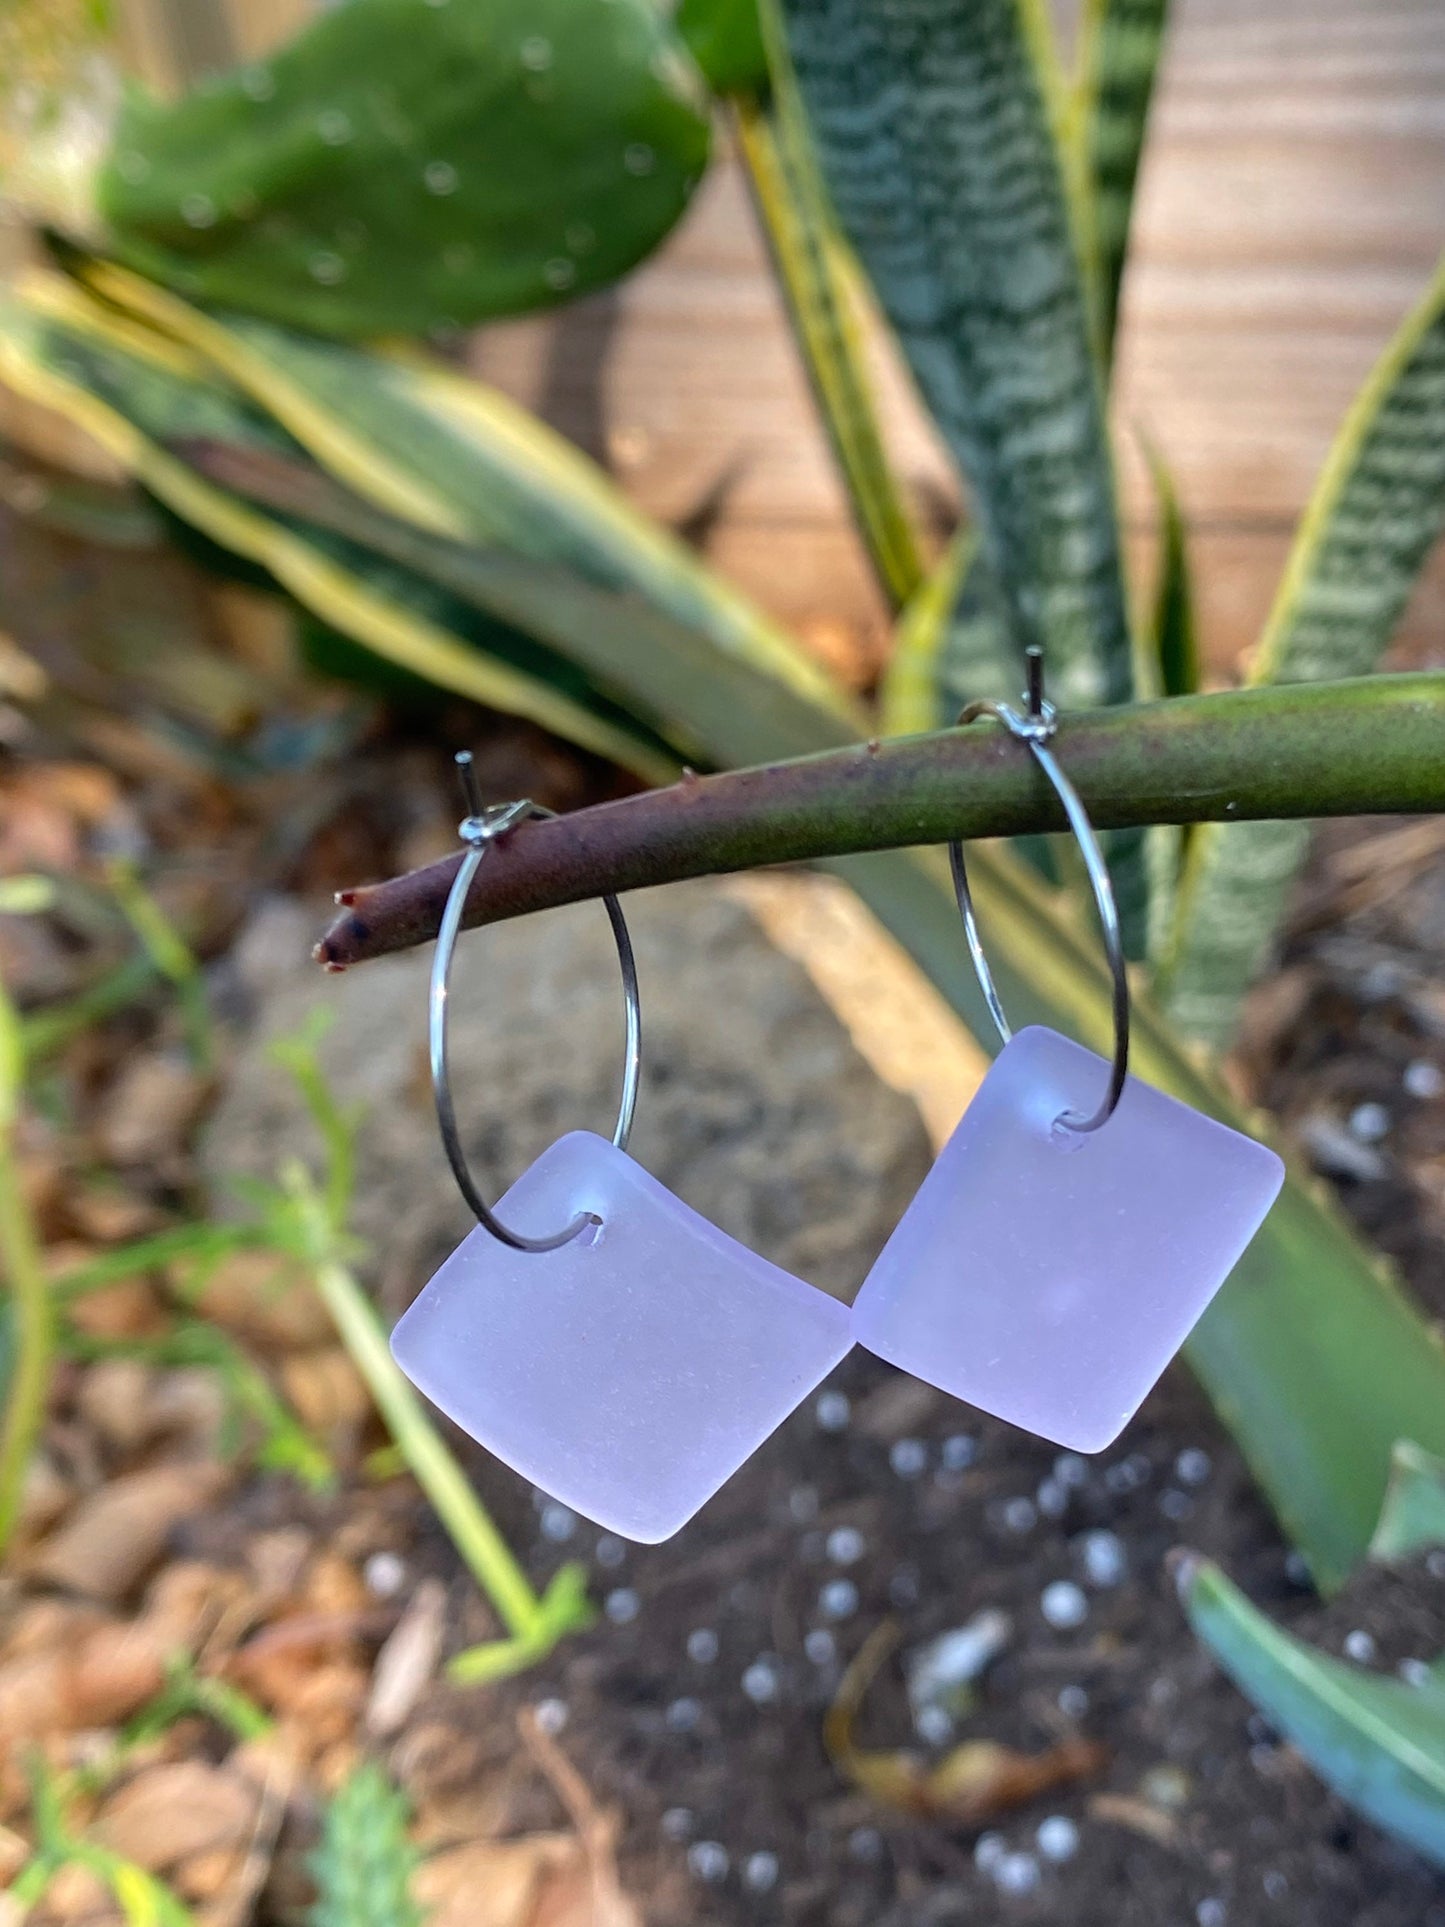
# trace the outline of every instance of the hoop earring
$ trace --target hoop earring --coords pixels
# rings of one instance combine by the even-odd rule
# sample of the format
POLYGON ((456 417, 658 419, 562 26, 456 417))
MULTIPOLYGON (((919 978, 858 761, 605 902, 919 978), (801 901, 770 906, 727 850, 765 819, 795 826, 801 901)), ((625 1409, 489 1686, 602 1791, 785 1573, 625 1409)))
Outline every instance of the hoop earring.
POLYGON ((641 1024, 636 966, 617 899, 604 897, 622 972, 627 1024, 622 1096, 612 1140, 576 1130, 554 1142, 492 1209, 472 1179, 457 1131, 446 1058, 450 968, 470 886, 483 860, 525 818, 552 814, 527 800, 484 810, 467 757, 458 757, 469 810, 458 831, 467 849, 446 903, 431 974, 428 1040, 442 1142, 460 1189, 479 1221, 394 1327, 391 1352, 408 1379, 470 1436, 534 1484, 601 1526, 636 1541, 655 1544, 676 1532, 828 1374, 853 1345, 848 1307, 740 1246, 684 1204, 626 1154, 640 1072, 641 1024))
POLYGON ((1004 1048, 871 1271, 853 1306, 853 1335, 863 1347, 947 1392, 1058 1444, 1086 1452, 1100 1451, 1117 1439, 1240 1257, 1279 1193, 1285 1170, 1276 1153, 1129 1075, 1129 986, 1109 870, 1083 804, 1049 748, 1058 722, 1043 694, 1041 658, 1031 651, 1025 709, 980 700, 964 708, 960 724, 988 715, 1025 744, 1061 801, 1092 887, 1113 979, 1114 1048, 1111 1063, 1043 1026, 1012 1034, 981 944, 960 843, 949 849, 969 951, 1004 1048))

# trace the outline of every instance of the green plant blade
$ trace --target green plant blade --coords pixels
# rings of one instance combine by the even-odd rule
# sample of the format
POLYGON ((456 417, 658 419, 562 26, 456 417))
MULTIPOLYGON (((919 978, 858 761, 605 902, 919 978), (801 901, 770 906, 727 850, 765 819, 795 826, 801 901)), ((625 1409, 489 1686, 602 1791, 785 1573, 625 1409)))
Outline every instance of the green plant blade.
POLYGON ((680 0, 675 16, 676 27, 713 92, 725 96, 762 97, 768 90, 769 76, 757 0, 680 0))
POLYGON ((453 0, 427 7, 410 0, 352 0, 321 15, 269 61, 217 78, 172 104, 133 94, 126 102, 98 191, 110 249, 137 269, 187 294, 341 338, 417 332, 538 308, 614 280, 652 249, 675 222, 706 164, 709 137, 695 69, 660 10, 639 0, 580 7, 567 0, 453 0))
POLYGON ((984 548, 1001 586, 1018 646, 1044 645, 1054 694, 1068 708, 1125 698, 1132 689, 1132 664, 1110 451, 1064 157, 1056 132, 1060 91, 1041 7, 1027 0, 786 0, 783 8, 793 60, 834 206, 864 264, 950 450, 970 485, 984 548))
POLYGON ((766 104, 742 98, 737 105, 738 136, 758 215, 787 304, 793 331, 857 526, 886 600, 897 611, 919 588, 924 571, 918 540, 885 448, 863 337, 855 268, 839 232, 823 185, 774 0, 763 0, 762 22, 774 84, 766 104))
POLYGON ((1154 84, 1168 13, 1168 0, 1091 0, 1082 28, 1084 54, 1079 130, 1089 191, 1100 329, 1106 363, 1112 359, 1133 202, 1154 84))
MULTIPOLYGON (((1379 361, 1341 429, 1299 529, 1281 586, 1261 642, 1251 681, 1298 681, 1364 674, 1375 667, 1388 643, 1421 567, 1445 523, 1445 267, 1443 261, 1429 289, 1379 361)), ((1242 995, 1270 950, 1309 836, 1306 825, 1202 826, 1191 839, 1171 944, 1160 965, 1162 993, 1169 1014, 1190 1035, 1218 1048, 1228 1043, 1242 995)))
POLYGON ((835 719, 847 737, 865 734, 865 714, 794 640, 709 571, 680 543, 632 508, 606 476, 575 448, 496 392, 431 364, 341 348, 258 322, 207 316, 130 275, 97 266, 90 275, 95 285, 196 350, 270 414, 324 467, 366 501, 431 533, 554 564, 601 588, 638 596, 709 642, 724 657, 750 666, 835 719))
POLYGON ((1381 1677, 1317 1651, 1274 1626, 1211 1562, 1186 1554, 1177 1572, 1180 1594, 1193 1630, 1253 1705, 1299 1750, 1328 1785, 1375 1824, 1407 1843, 1439 1867, 1445 1867, 1445 1695, 1392 1678, 1381 1677))
POLYGON ((54 283, 32 287, 24 304, 0 309, 0 378, 18 392, 81 423, 177 516, 229 551, 257 564, 315 615, 431 685, 534 721, 582 747, 616 760, 648 780, 667 780, 677 767, 673 755, 615 708, 595 702, 563 658, 544 660, 527 640, 495 623, 452 626, 458 609, 435 589, 373 559, 267 516, 206 483, 162 444, 202 435, 252 448, 295 447, 189 363, 154 359, 166 343, 111 320, 95 304, 78 306, 54 283), (571 689, 555 686, 559 675, 571 681, 571 689))
POLYGON ((318 1892, 307 1916, 308 1927, 421 1927, 423 1914, 410 1888, 420 1858, 407 1835, 408 1804, 378 1764, 367 1761, 356 1767, 324 1810, 320 1843, 308 1862, 318 1892))
POLYGON ((1407 1559, 1422 1551, 1445 1545, 1445 1459, 1424 1451, 1410 1440, 1397 1442, 1392 1457, 1388 1487, 1369 1549, 1370 1557, 1380 1562, 1407 1559))

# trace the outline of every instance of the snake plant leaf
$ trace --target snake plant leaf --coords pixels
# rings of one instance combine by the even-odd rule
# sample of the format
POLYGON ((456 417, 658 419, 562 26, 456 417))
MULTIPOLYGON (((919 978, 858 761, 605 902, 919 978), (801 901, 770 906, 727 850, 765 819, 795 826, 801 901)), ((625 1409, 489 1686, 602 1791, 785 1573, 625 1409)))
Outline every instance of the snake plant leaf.
POLYGON ((769 72, 757 0, 681 0, 674 17, 676 28, 712 90, 719 95, 759 99, 768 92, 769 72))
MULTIPOLYGON (((1346 419, 1301 524, 1250 675, 1251 682, 1311 680, 1365 674, 1378 664, 1445 518, 1445 265, 1443 260, 1427 293, 1387 348, 1346 419)), ((1188 1034, 1218 1048, 1228 1043, 1242 995, 1270 950, 1310 833, 1305 824, 1200 825, 1191 837, 1172 940, 1159 970, 1167 1010, 1188 1034)))
POLYGON ((1123 699, 1131 692, 1133 672, 1111 457, 1065 157, 1057 132, 1062 96, 1043 8, 1031 0, 783 0, 793 62, 834 206, 868 273, 928 405, 970 489, 986 555, 1001 587, 1019 648, 1043 645, 1054 697, 1067 708, 1123 699))
POLYGON ((323 466, 364 500, 435 535, 506 551, 557 566, 599 587, 637 596, 709 640, 722 655, 759 670, 837 720, 845 741, 868 733, 867 717, 801 646, 701 563, 686 546, 633 508, 606 475, 581 452, 499 393, 426 360, 388 356, 326 343, 260 321, 206 315, 131 274, 96 264, 88 278, 108 299, 122 303, 206 360, 278 421, 323 466))
POLYGON ((1176 1569, 1179 1592, 1193 1630, 1246 1697, 1296 1748, 1330 1787, 1364 1816, 1445 1869, 1445 1694, 1430 1684, 1420 1686, 1378 1675, 1320 1652, 1283 1631, 1257 1610, 1212 1562, 1187 1554, 1176 1569))
POLYGON ((1445 1546, 1445 1459, 1422 1450, 1410 1440, 1401 1440, 1394 1450, 1385 1498, 1369 1549, 1371 1559, 1378 1561, 1402 1560, 1429 1549, 1445 1546))
POLYGON ((0 306, 0 380, 32 401, 55 409, 86 429, 170 511, 221 548, 255 565, 313 614, 426 683, 527 719, 650 780, 667 780, 677 767, 675 757, 640 725, 597 697, 570 665, 496 622, 478 624, 434 587, 345 544, 267 516, 206 482, 169 451, 166 443, 200 437, 261 449, 295 450, 290 438, 209 377, 201 364, 163 338, 126 323, 49 276, 30 280, 21 299, 0 306))
POLYGON ((352 0, 319 16, 270 60, 212 79, 173 104, 135 93, 126 100, 97 190, 109 251, 155 280, 193 296, 340 338, 417 333, 535 309, 614 280, 650 251, 676 222, 706 164, 710 136, 695 68, 660 9, 643 0, 352 0))
POLYGON ((756 0, 772 85, 767 101, 743 99, 736 104, 737 133, 756 208, 788 308, 791 326, 856 523, 884 597, 894 611, 901 609, 919 586, 925 571, 918 538, 887 452, 868 357, 857 265, 841 234, 825 188, 775 0, 756 0))
POLYGON ((1168 0, 1090 0, 1081 30, 1084 51, 1080 127, 1088 186, 1099 325, 1106 363, 1112 359, 1135 189, 1144 146, 1149 110, 1168 14, 1168 0))

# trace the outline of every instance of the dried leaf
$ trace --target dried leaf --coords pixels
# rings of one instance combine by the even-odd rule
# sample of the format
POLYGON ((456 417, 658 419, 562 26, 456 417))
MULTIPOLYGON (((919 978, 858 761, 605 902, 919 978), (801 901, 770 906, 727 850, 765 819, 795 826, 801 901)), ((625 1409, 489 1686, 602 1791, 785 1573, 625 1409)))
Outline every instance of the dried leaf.
POLYGON ((75 1401, 78 1414, 99 1436, 104 1445, 120 1455, 130 1454, 155 1434, 152 1398, 156 1375, 152 1368, 139 1360, 127 1358, 111 1358, 92 1364, 82 1374, 75 1401))
POLYGON ((1107 1758, 1102 1746, 1079 1737, 1069 1737, 1034 1755, 987 1740, 965 1740, 933 1765, 908 1750, 863 1750, 853 1743, 853 1724, 869 1685, 900 1636, 895 1624, 886 1621, 874 1631, 848 1669, 825 1722, 823 1738, 838 1770, 881 1804, 908 1813, 969 1827, 979 1826, 1041 1794, 1093 1776, 1102 1770, 1107 1758))
POLYGON ((579 1842, 569 1833, 544 1833, 506 1842, 474 1842, 439 1853, 426 1861, 415 1875, 414 1890, 430 1927, 538 1927, 538 1905, 547 1882, 558 1873, 582 1868, 585 1859, 579 1842))
POLYGON ((375 1662, 365 1718, 366 1730, 379 1739, 400 1732, 435 1672, 440 1658, 445 1634, 446 1590, 440 1581, 430 1577, 419 1584, 401 1619, 381 1647, 375 1662))
POLYGON ((186 1269, 178 1266, 173 1282, 178 1294, 200 1314, 264 1348, 293 1349, 317 1346, 335 1337, 330 1319, 317 1295, 293 1261, 281 1253, 263 1250, 241 1250, 228 1255, 211 1271, 200 1293, 193 1295, 185 1289, 186 1269))
POLYGON ((258 1789, 230 1770, 194 1759, 143 1769, 106 1799, 93 1825, 92 1834, 103 1845, 153 1872, 164 1873, 190 1857, 234 1850, 249 1840, 257 1817, 258 1789))
POLYGON ((41 1545, 28 1563, 34 1575, 51 1584, 109 1602, 127 1594, 161 1555, 176 1524, 212 1500, 226 1482, 225 1469, 212 1464, 162 1466, 118 1477, 82 1501, 59 1531, 41 1545))
POLYGON ((209 1094, 208 1081, 197 1073, 184 1051, 157 1051, 129 1058, 103 1099, 95 1126, 97 1142, 109 1160, 121 1167, 151 1164, 180 1150, 209 1094))

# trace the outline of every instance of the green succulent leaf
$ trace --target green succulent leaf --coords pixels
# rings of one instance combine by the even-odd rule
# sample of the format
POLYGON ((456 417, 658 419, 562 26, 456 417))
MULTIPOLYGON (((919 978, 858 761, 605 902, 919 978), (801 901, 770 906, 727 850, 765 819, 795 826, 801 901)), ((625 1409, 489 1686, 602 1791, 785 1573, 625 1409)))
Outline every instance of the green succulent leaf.
POLYGON ((1086 166, 1100 328, 1106 361, 1112 359, 1135 190, 1145 138, 1151 99, 1167 21, 1168 0, 1089 0, 1082 31, 1084 53, 1080 130, 1086 166))
POLYGON ((1045 646, 1053 695, 1069 708, 1122 699, 1131 692, 1133 675, 1110 452, 1067 166, 1058 134, 1061 92, 1042 8, 1028 0, 783 0, 795 70, 837 214, 862 259, 942 434, 970 485, 985 554, 998 580, 1018 652, 1033 642, 1045 646))
POLYGON ((408 1804, 377 1764, 366 1761, 352 1772, 324 1812, 321 1843, 309 1862, 318 1893, 308 1916, 308 1927, 420 1927, 424 1916, 410 1889, 419 1858, 407 1835, 408 1804))
POLYGON ((1253 1705, 1295 1746, 1325 1782, 1363 1815, 1441 1867, 1445 1867, 1445 1695, 1430 1681, 1421 1686, 1374 1674, 1318 1651, 1273 1625, 1211 1562, 1186 1554, 1178 1569, 1179 1591, 1193 1630, 1253 1705))
POLYGON ((676 27, 709 85, 716 94, 759 98, 767 93, 769 81, 768 63, 759 17, 758 0, 681 0, 675 15, 676 27))
MULTIPOLYGON (((1363 674, 1377 667, 1421 569, 1445 522, 1445 265, 1443 261, 1431 286, 1379 361, 1341 429, 1300 528, 1250 676, 1251 682, 1312 680, 1363 674)), ((1307 824, 1200 825, 1191 838, 1172 939, 1159 971, 1166 1009, 1186 1033, 1218 1048, 1227 1045, 1244 992, 1269 953, 1310 836, 1307 824)))
POLYGON ((651 250, 675 223, 707 161, 709 135, 696 69, 659 9, 641 0, 352 0, 320 16, 270 60, 208 81, 174 104, 134 94, 126 102, 97 192, 112 252, 148 275, 189 295, 340 338, 416 333, 536 309, 615 279, 651 250))
POLYGON ((1407 1439, 1398 1442, 1393 1452, 1388 1487, 1369 1550, 1371 1559, 1387 1562, 1409 1558, 1420 1552, 1445 1545, 1445 1459, 1425 1451, 1407 1439))

